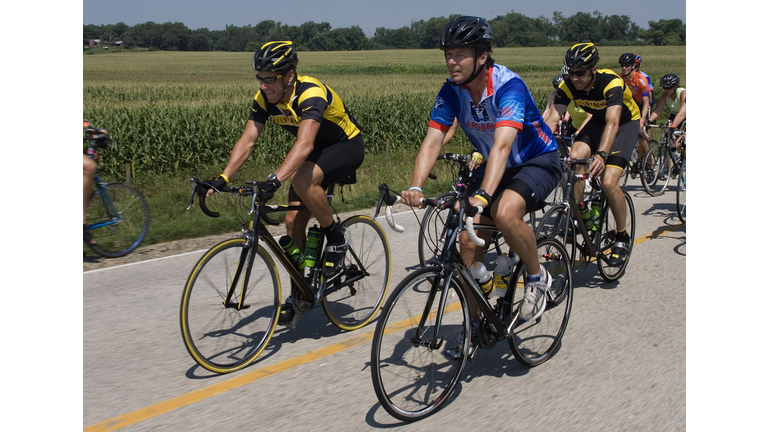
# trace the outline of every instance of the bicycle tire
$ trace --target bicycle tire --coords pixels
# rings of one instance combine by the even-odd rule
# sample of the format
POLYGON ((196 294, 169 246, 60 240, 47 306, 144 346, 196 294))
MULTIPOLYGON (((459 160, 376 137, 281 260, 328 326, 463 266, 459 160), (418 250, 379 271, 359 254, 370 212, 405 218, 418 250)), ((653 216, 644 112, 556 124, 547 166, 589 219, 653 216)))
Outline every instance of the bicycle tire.
POLYGON ((599 273, 605 280, 610 282, 617 280, 623 276, 629 263, 633 248, 635 237, 636 216, 632 199, 628 193, 624 191, 625 200, 627 204, 627 216, 629 220, 626 224, 626 228, 630 237, 630 249, 625 261, 620 267, 614 267, 608 266, 605 260, 611 253, 611 249, 616 237, 616 222, 611 211, 604 211, 602 215, 598 230, 599 230, 598 257, 597 261, 599 273))
POLYGON ((672 158, 670 150, 657 142, 651 140, 649 150, 644 157, 642 165, 643 172, 641 175, 641 181, 646 192, 651 196, 659 196, 663 194, 669 182, 671 175, 672 158), (661 180, 660 176, 662 171, 666 166, 667 172, 666 179, 661 180), (648 166, 653 166, 652 171, 644 168, 648 166))
POLYGON ((547 361, 558 349, 566 330, 572 308, 573 288, 573 280, 572 265, 565 248, 558 240, 551 238, 545 238, 537 240, 537 253, 541 264, 552 276, 552 286, 547 290, 546 308, 540 317, 530 322, 522 320, 519 313, 519 307, 523 299, 527 274, 524 264, 519 263, 510 279, 506 300, 512 303, 505 324, 513 323, 513 336, 508 341, 515 358, 526 367, 535 367, 547 361))
POLYGON ((133 251, 144 239, 148 230, 150 217, 148 204, 144 196, 135 188, 127 184, 115 182, 104 184, 103 188, 98 188, 90 195, 86 208, 86 224, 95 243, 87 245, 96 253, 107 258, 113 258, 123 256, 133 251))
MULTIPOLYGON (((444 241, 441 237, 443 235, 445 223, 445 217, 441 216, 443 211, 448 209, 440 209, 436 207, 427 207, 421 222, 417 243, 420 267, 425 267, 428 260, 438 255, 442 248, 444 241)), ((455 192, 448 192, 440 195, 437 199, 457 194, 455 192)))
POLYGON ((677 181, 676 202, 676 206, 678 217, 684 225, 686 222, 686 187, 687 189, 686 180, 686 162, 687 161, 683 160, 680 168, 678 177, 677 181))
POLYGON ((561 203, 547 210, 538 226, 535 234, 536 239, 553 238, 563 244, 569 257, 572 266, 576 264, 576 233, 578 233, 578 227, 568 208, 565 204, 561 203), (570 220, 570 227, 565 227, 567 226, 570 220))
POLYGON ((279 278, 273 259, 260 244, 254 252, 245 298, 242 298, 242 282, 248 265, 244 263, 240 274, 236 271, 241 259, 247 259, 246 239, 234 238, 222 242, 209 249, 195 265, 186 283, 181 300, 180 323, 183 342, 193 359, 202 367, 212 372, 224 374, 241 369, 255 360, 268 344, 275 330, 280 309, 281 292, 279 278), (223 302, 236 277, 237 286, 230 302, 242 303, 246 308, 226 307, 223 302))
POLYGON ((470 321, 467 300, 455 276, 446 284, 445 276, 438 266, 429 266, 416 270, 401 281, 388 298, 374 332, 371 351, 371 371, 374 390, 383 408, 391 415, 400 420, 409 422, 419 420, 436 412, 446 403, 459 381, 469 354, 470 321), (463 345, 463 353, 457 361, 447 357, 441 352, 446 344, 459 340, 463 345), (420 336, 434 337, 442 343, 435 347, 426 346, 428 340, 414 339, 421 320, 425 323, 420 336), (440 335, 435 335, 436 313, 444 292, 446 297, 445 308, 439 327, 440 335))
POLYGON ((351 285, 336 288, 332 279, 326 286, 326 294, 322 296, 322 306, 329 320, 340 329, 349 331, 358 329, 368 324, 376 315, 384 301, 388 288, 391 275, 391 252, 387 237, 380 225, 367 216, 357 215, 349 218, 343 222, 350 247, 345 257, 341 276, 334 280, 342 282, 365 273, 364 277, 351 285))

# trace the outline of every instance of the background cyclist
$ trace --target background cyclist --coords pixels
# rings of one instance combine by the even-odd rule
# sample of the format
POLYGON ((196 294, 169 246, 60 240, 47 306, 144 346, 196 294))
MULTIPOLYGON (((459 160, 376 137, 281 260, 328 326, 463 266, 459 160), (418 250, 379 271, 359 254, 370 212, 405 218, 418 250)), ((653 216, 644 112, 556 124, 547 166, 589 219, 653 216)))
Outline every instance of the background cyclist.
MULTIPOLYGON (((650 121, 655 121, 667 106, 670 112, 669 118, 671 131, 675 129, 680 129, 685 133, 686 107, 686 89, 679 86, 680 80, 676 74, 670 73, 663 76, 660 83, 663 91, 656 108, 650 117, 650 121)), ((662 180, 666 178, 667 167, 665 167, 660 175, 662 180)), ((679 148, 680 137, 675 140, 675 146, 679 148)), ((673 174, 676 174, 677 167, 673 167, 673 174)))
MULTIPOLYGON (((326 265, 324 272, 326 279, 335 276, 340 269, 349 241, 333 218, 332 211, 327 201, 325 186, 344 179, 362 164, 364 156, 364 142, 360 127, 335 91, 314 78, 299 75, 296 70, 299 59, 291 41, 274 41, 266 43, 253 55, 253 68, 258 72, 256 76, 260 83, 260 91, 256 93, 244 132, 234 146, 227 166, 218 178, 205 181, 202 189, 219 188, 229 184, 229 180, 244 164, 250 155, 269 118, 296 137, 296 141, 281 166, 268 177, 264 191, 270 198, 286 179, 291 179, 289 201, 291 205, 305 204, 308 210, 287 212, 285 220, 287 232, 299 249, 303 249, 306 242, 306 228, 311 216, 316 218, 326 238, 326 265)), ((278 322, 285 324, 293 320, 293 310, 288 299, 278 322)), ((207 197, 214 192, 208 189, 207 197)))
POLYGON ((639 72, 635 70, 637 56, 632 53, 624 53, 619 58, 619 63, 621 68, 620 75, 629 89, 636 103, 640 107, 641 115, 640 122, 641 132, 638 137, 638 164, 648 150, 649 145, 644 132, 645 123, 648 118, 650 109, 650 92, 648 88, 646 78, 639 72))

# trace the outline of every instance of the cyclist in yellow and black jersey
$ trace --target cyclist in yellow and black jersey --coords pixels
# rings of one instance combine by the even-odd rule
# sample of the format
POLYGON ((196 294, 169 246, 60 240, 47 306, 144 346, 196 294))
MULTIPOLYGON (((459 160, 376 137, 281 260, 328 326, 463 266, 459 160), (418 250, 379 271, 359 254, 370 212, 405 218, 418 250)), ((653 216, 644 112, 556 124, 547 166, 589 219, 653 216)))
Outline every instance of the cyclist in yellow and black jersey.
MULTIPOLYGON (((306 227, 312 215, 316 218, 326 238, 324 277, 330 278, 338 274, 350 241, 333 218, 333 212, 327 200, 326 187, 343 180, 361 166, 365 153, 363 136, 359 125, 346 108, 339 95, 316 79, 297 74, 298 55, 291 41, 266 42, 253 56, 253 68, 258 72, 256 76, 260 83, 260 89, 254 98, 251 111, 242 135, 233 148, 229 161, 219 178, 204 181, 199 192, 210 196, 217 189, 229 184, 229 180, 243 166, 250 155, 269 118, 296 137, 296 141, 279 168, 262 183, 264 198, 270 199, 284 181, 290 178, 289 205, 305 204, 307 210, 286 212, 285 223, 288 235, 299 249, 303 250, 306 243, 306 227)), ((280 324, 292 323, 293 310, 289 302, 281 309, 280 324)))
POLYGON ((567 106, 569 102, 573 101, 574 105, 591 114, 595 120, 605 124, 607 108, 611 106, 622 105, 618 124, 622 125, 631 121, 640 119, 640 111, 638 105, 634 102, 631 92, 620 76, 610 69, 597 69, 594 82, 589 90, 577 90, 571 79, 564 79, 560 84, 556 93, 554 105, 561 104, 567 106))
POLYGON ((266 123, 267 119, 271 116, 274 122, 295 136, 298 135, 300 122, 307 119, 313 119, 321 123, 315 138, 314 149, 321 149, 336 143, 349 140, 361 134, 361 129, 336 92, 313 77, 297 75, 291 94, 287 102, 270 103, 264 92, 260 91, 255 95, 251 113, 248 119, 260 123, 266 123))
MULTIPOLYGON (((588 169, 591 177, 600 176, 610 209, 616 220, 618 235, 607 264, 618 267, 626 260, 631 246, 626 229, 626 203, 619 181, 631 155, 640 130, 640 110, 633 98, 630 90, 619 75, 609 69, 598 69, 597 64, 599 57, 597 49, 592 43, 581 43, 573 46, 565 54, 564 63, 568 68, 568 76, 559 86, 555 96, 554 109, 550 110, 544 120, 550 128, 554 127, 564 114, 570 101, 592 115, 590 120, 575 137, 570 153, 571 157, 581 159, 596 155, 588 169)), ((577 201, 581 202, 584 187, 583 182, 579 182, 574 189, 577 201)), ((581 204, 582 216, 587 220, 589 212, 585 204, 581 204)), ((577 171, 583 172, 584 167, 580 166, 577 171)))

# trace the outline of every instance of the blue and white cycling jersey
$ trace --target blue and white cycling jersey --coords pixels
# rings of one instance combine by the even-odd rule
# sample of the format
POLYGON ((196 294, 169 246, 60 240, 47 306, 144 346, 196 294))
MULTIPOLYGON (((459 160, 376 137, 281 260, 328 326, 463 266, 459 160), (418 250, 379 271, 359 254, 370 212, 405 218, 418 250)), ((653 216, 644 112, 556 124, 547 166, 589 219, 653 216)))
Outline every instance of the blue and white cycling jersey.
POLYGON ((456 86, 446 83, 439 92, 433 108, 429 126, 447 132, 456 117, 465 134, 477 150, 487 159, 494 142, 494 132, 497 127, 507 126, 516 128, 518 132, 507 162, 507 168, 521 164, 542 154, 557 151, 557 145, 550 129, 544 122, 528 89, 521 77, 504 66, 494 64, 485 92, 478 106, 474 104, 467 88, 456 86))

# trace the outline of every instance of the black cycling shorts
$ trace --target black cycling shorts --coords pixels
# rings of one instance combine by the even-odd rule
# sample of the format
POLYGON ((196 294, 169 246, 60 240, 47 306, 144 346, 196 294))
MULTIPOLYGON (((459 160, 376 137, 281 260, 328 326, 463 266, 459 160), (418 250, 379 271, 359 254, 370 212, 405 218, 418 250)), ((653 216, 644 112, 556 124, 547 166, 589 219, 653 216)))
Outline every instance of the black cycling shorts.
MULTIPOLYGON (((322 171, 324 175, 322 186, 327 188, 329 185, 337 183, 343 180, 348 176, 356 171, 361 165, 364 159, 365 149, 364 140, 361 134, 349 140, 340 142, 320 149, 316 149, 311 152, 307 158, 307 161, 315 163, 322 171)), ((289 202, 302 202, 292 185, 289 191, 289 202)))
MULTIPOLYGON (((524 163, 506 169, 492 197, 492 203, 501 197, 505 189, 510 189, 516 192, 524 198, 526 203, 526 213, 542 208, 545 204, 545 200, 557 185, 563 175, 558 151, 555 151, 540 155, 524 163)), ((486 163, 473 172, 473 179, 467 187, 468 194, 472 196, 481 186, 485 171, 486 163)))
MULTIPOLYGON (((623 170, 626 167, 638 138, 640 131, 640 120, 634 120, 619 126, 612 148, 608 152, 608 157, 606 161, 606 166, 613 166, 623 170)), ((591 155, 594 155, 598 150, 603 132, 605 128, 605 123, 590 120, 576 137, 574 142, 583 142, 590 146, 591 155)))

